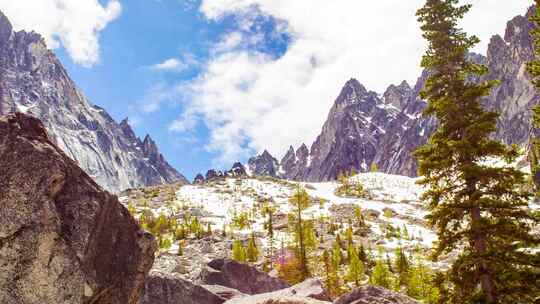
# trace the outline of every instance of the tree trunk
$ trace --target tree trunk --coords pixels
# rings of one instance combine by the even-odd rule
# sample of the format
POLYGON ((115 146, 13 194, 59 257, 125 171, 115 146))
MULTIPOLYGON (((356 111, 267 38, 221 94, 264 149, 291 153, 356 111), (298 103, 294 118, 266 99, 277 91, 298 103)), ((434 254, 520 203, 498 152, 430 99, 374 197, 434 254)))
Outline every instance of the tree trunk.
MULTIPOLYGON (((480 207, 474 207, 471 211, 471 225, 474 235, 472 241, 473 248, 476 253, 481 255, 485 253, 487 249, 486 240, 486 235, 479 225, 482 219, 480 207)), ((478 270, 480 275, 480 281, 481 287, 486 297, 487 303, 496 303, 496 292, 492 277, 485 259, 481 259, 481 261, 477 263, 478 270)), ((476 190, 476 180, 469 180, 467 183, 467 188, 469 195, 469 199, 472 199, 476 190)))

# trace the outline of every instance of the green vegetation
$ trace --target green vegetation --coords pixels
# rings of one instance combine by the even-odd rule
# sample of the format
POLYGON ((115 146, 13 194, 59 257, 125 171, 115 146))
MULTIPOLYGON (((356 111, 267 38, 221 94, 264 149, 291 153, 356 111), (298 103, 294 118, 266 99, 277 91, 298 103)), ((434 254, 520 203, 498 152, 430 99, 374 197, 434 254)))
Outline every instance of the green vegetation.
POLYGON ((289 223, 291 223, 292 232, 294 236, 299 269, 301 274, 302 280, 306 279, 310 276, 310 272, 308 264, 308 251, 315 246, 316 238, 313 231, 313 223, 305 221, 302 216, 303 211, 310 206, 310 199, 308 194, 305 189, 298 186, 289 201, 292 207, 292 212, 289 216, 289 223))
POLYGON ((361 183, 350 178, 356 175, 355 171, 351 171, 351 173, 341 173, 338 177, 339 186, 334 193, 338 196, 352 197, 359 198, 367 198, 368 194, 361 183))
MULTIPOLYGON (((535 132, 530 141, 529 159, 532 177, 532 180, 534 184, 537 198, 540 197, 540 138, 538 137, 540 126, 540 106, 537 105, 532 108, 532 126, 535 132)), ((530 32, 534 42, 534 52, 536 56, 540 55, 540 2, 537 0, 535 14, 529 18, 537 27, 530 32)), ((532 77, 532 84, 538 89, 540 89, 540 60, 534 60, 527 63, 527 71, 532 77)))

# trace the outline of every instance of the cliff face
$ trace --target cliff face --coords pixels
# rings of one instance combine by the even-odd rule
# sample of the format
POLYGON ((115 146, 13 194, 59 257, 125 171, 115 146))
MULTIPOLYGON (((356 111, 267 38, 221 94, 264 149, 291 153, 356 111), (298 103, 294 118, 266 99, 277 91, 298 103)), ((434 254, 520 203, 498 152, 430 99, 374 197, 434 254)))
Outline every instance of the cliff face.
POLYGON ((101 108, 92 104, 78 89, 54 54, 48 50, 42 37, 34 32, 28 33, 24 31, 14 32, 8 19, 0 11, 0 115, 15 112, 23 112, 38 118, 43 122, 52 141, 58 146, 105 189, 115 192, 128 188, 187 180, 167 163, 157 149, 152 139, 147 136, 143 142, 137 138, 126 120, 118 124, 101 108))
MULTIPOLYGON (((427 103, 418 97, 428 76, 425 71, 412 89, 406 82, 389 86, 382 96, 368 90, 357 81, 353 79, 346 83, 331 109, 320 134, 312 145, 308 154, 304 153, 307 149, 304 144, 297 152, 291 147, 281 162, 281 176, 290 179, 313 181, 323 181, 335 179, 339 173, 353 169, 363 172, 367 171, 373 162, 383 172, 412 176, 416 176, 417 164, 411 153, 418 147, 425 143, 436 128, 436 120, 423 117, 422 112, 427 103)), ((484 101, 486 107, 497 111, 501 114, 496 132, 494 137, 506 143, 527 146, 530 135, 531 108, 540 102, 540 95, 531 83, 525 67, 527 62, 534 58, 532 42, 529 33, 535 26, 527 19, 533 12, 531 7, 525 16, 517 16, 508 22, 504 38, 497 35, 491 39, 486 56, 471 53, 471 59, 489 66, 489 73, 480 80, 498 79, 500 83, 484 101)))

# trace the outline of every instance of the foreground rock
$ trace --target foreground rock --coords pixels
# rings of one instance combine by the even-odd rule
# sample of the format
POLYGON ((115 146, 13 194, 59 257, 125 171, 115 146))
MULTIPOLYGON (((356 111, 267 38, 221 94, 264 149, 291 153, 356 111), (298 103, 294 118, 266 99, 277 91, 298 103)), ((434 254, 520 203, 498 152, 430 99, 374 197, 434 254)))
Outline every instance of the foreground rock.
POLYGON ((229 304, 249 304, 284 303, 329 303, 331 300, 329 296, 324 289, 320 280, 316 279, 309 279, 305 281, 289 288, 273 292, 261 294, 240 298, 233 299, 225 303, 229 304))
POLYGON ((186 304, 220 304, 225 302, 227 298, 213 292, 205 287, 193 284, 193 283, 182 278, 176 274, 167 274, 159 272, 151 272, 145 284, 145 288, 139 304, 175 304, 179 303, 186 304))
POLYGON ((252 295, 262 293, 266 293, 283 289, 290 287, 290 285, 284 281, 273 277, 246 264, 239 263, 229 259, 217 259, 210 262, 206 268, 201 273, 201 280, 204 284, 215 285, 219 285, 239 290, 240 292, 252 295))
POLYGON ((142 231, 126 209, 118 202, 116 197, 105 192, 49 139, 43 126, 37 119, 18 113, 0 117, 0 303, 12 304, 19 303, 90 303, 94 304, 137 303, 147 274, 153 263, 155 244, 152 236, 142 231))
POLYGON ((341 297, 334 302, 334 304, 416 304, 421 303, 411 298, 404 295, 393 292, 381 287, 371 286, 364 286, 353 291, 341 297))

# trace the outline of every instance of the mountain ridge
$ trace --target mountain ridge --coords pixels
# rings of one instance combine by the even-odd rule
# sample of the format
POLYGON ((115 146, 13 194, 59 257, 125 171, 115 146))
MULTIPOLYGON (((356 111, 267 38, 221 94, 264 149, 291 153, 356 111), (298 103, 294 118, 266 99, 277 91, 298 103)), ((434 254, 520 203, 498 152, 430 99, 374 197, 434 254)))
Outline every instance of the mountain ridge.
MULTIPOLYGON (((373 164, 381 171, 386 173, 416 176, 417 165, 411 153, 417 148, 426 143, 430 135, 435 131, 437 124, 434 118, 423 117, 422 113, 427 103, 418 96, 428 76, 427 72, 423 71, 413 88, 405 80, 398 85, 392 84, 380 95, 366 88, 355 78, 346 82, 330 110, 319 135, 308 150, 304 143, 296 151, 291 145, 279 163, 280 171, 274 176, 287 179, 314 182, 334 180, 341 173, 353 169, 360 172, 368 172, 373 164)), ((504 37, 495 34, 491 39, 485 56, 478 54, 471 54, 471 60, 484 64, 489 68, 489 73, 479 80, 487 80, 500 79, 500 85, 494 88, 491 95, 484 99, 484 103, 488 109, 497 111, 501 114, 494 137, 508 144, 517 144, 523 147, 528 145, 531 130, 530 125, 531 118, 530 109, 540 101, 540 95, 532 85, 525 69, 525 64, 533 58, 533 44, 529 34, 534 27, 528 18, 533 14, 534 7, 530 7, 525 15, 517 16, 508 21, 504 37)))
POLYGON ((48 49, 43 38, 38 33, 22 31, 14 32, 11 24, 6 16, 0 11, 0 115, 16 112, 22 112, 40 119, 45 126, 52 140, 56 144, 86 172, 108 191, 117 192, 129 188, 181 181, 188 181, 166 161, 149 135, 142 141, 136 136, 127 120, 118 123, 102 108, 91 103, 77 87, 52 51, 48 49))

